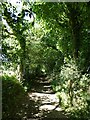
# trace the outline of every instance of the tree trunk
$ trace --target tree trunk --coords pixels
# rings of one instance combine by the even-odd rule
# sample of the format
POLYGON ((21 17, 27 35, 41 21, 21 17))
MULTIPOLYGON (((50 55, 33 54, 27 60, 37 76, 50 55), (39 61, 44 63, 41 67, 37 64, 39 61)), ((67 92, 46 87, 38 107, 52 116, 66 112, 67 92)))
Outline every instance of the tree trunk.
POLYGON ((20 57, 20 81, 23 81, 24 80, 25 68, 26 64, 25 63, 26 53, 26 49, 25 51, 26 47, 26 41, 23 37, 20 41, 21 50, 20 57))
POLYGON ((72 38, 73 52, 73 56, 75 59, 76 60, 79 56, 80 40, 80 35, 81 27, 81 23, 79 19, 79 14, 80 16, 79 11, 79 10, 77 6, 79 4, 73 4, 75 5, 68 3, 67 2, 67 7, 69 11, 68 16, 69 16, 69 20, 72 33, 72 38))
POLYGON ((73 81, 71 79, 69 82, 69 93, 70 101, 70 105, 73 106, 73 81))

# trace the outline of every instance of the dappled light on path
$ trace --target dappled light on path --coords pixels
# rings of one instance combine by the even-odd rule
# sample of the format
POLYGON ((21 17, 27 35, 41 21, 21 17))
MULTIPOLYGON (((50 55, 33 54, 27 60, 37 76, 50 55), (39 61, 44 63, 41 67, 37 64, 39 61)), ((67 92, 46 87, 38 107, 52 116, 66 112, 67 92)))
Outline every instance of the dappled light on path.
POLYGON ((33 113, 32 118, 42 119, 40 120, 45 119, 45 120, 47 119, 51 119, 49 118, 54 119, 67 120, 68 118, 63 114, 63 110, 61 108, 59 104, 59 100, 55 93, 53 92, 50 84, 50 80, 49 82, 48 80, 44 78, 45 79, 37 80, 38 81, 34 84, 33 85, 33 86, 30 92, 28 92, 29 100, 32 101, 34 102, 32 103, 35 103, 35 107, 34 104, 31 104, 30 106, 34 109, 33 111, 38 108, 37 112, 33 113))
MULTIPOLYGON (((53 110, 55 107, 56 106, 58 105, 59 101, 55 94, 51 94, 39 93, 35 93, 37 92, 29 94, 30 98, 36 102, 39 101, 41 102, 41 107, 40 105, 39 110, 53 110)), ((57 110, 61 110, 59 107, 57 110)))

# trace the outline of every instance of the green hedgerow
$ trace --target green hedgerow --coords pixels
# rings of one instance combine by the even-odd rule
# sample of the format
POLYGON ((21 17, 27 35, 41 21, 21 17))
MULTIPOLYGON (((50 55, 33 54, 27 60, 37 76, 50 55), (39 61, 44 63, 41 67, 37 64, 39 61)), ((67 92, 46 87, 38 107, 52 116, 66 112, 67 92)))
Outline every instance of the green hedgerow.
POLYGON ((2 116, 3 120, 6 120, 19 118, 19 117, 22 113, 23 102, 25 97, 25 93, 24 89, 18 80, 13 76, 9 77, 11 76, 4 75, 3 77, 2 75, 2 116))

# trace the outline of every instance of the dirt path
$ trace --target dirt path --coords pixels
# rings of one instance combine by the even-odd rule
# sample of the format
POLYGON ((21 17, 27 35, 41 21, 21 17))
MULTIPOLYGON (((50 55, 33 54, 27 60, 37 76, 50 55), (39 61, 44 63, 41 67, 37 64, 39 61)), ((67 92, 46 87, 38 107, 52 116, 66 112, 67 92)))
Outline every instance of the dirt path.
POLYGON ((61 109, 59 105, 59 101, 56 95, 54 94, 50 85, 50 82, 46 80, 48 79, 43 78, 39 78, 41 79, 37 80, 37 82, 33 83, 32 87, 31 92, 28 93, 29 97, 29 106, 28 104, 29 109, 27 110, 30 110, 26 113, 28 113, 27 116, 27 120, 69 120, 64 114, 62 109, 61 109))

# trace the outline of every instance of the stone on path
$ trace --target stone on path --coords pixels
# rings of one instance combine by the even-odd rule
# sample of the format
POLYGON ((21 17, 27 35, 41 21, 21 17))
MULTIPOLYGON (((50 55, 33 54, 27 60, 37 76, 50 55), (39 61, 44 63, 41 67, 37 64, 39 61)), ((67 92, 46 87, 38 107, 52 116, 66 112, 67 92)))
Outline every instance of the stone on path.
MULTIPOLYGON (((36 104, 37 102, 38 112, 33 115, 34 118, 37 118, 37 120, 40 119, 38 120, 42 119, 41 120, 43 119, 47 120, 45 119, 49 119, 51 118, 52 120, 56 119, 56 120, 60 119, 58 120, 67 120, 67 118, 62 112, 62 110, 59 105, 59 100, 56 95, 56 93, 55 95, 52 91, 51 85, 50 87, 50 82, 49 82, 46 80, 41 79, 43 80, 36 83, 38 84, 35 84, 35 86, 33 85, 32 91, 29 93, 28 94, 30 98, 30 100, 33 100, 36 104)), ((34 109, 36 108, 35 106, 34 109)))

